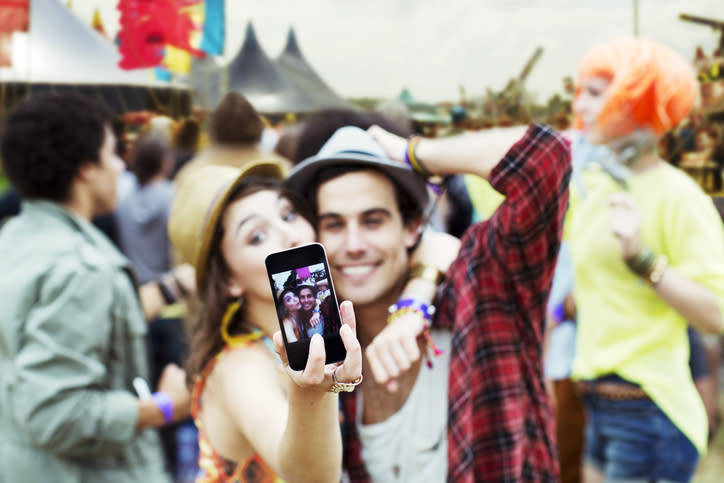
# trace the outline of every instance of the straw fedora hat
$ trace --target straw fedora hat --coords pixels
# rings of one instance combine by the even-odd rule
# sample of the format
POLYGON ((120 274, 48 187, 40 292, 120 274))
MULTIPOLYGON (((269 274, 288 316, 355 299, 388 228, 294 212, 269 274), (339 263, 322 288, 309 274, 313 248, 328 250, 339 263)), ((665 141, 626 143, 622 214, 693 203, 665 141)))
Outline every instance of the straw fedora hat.
POLYGON ((197 285, 202 287, 208 257, 208 253, 216 224, 227 199, 235 187, 245 180, 252 177, 262 177, 283 179, 285 172, 283 165, 275 162, 259 162, 250 164, 241 169, 225 166, 206 165, 197 169, 192 177, 187 177, 177 185, 168 222, 168 233, 173 246, 183 261, 191 264, 195 268, 197 285))

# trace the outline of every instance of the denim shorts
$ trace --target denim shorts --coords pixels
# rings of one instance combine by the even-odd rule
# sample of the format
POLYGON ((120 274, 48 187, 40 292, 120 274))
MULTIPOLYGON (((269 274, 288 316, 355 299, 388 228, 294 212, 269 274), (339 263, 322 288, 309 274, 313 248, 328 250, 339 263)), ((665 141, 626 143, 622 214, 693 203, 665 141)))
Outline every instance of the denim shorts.
POLYGON ((585 462, 602 472, 607 482, 614 481, 654 481, 689 482, 694 474, 699 458, 698 452, 691 442, 650 399, 610 400, 590 393, 583 396, 586 413, 585 448, 585 462))

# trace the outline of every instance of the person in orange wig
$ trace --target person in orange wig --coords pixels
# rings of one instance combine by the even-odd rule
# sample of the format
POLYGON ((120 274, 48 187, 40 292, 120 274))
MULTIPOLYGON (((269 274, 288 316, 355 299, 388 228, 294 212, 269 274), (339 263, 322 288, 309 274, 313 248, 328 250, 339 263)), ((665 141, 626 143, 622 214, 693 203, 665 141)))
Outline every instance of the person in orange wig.
POLYGON ((582 172, 580 184, 574 181, 566 229, 575 268, 574 296, 578 310, 577 345, 572 374, 582 392, 586 413, 584 481, 689 481, 707 444, 707 415, 688 368, 687 324, 703 332, 721 333, 724 302, 724 231, 710 198, 688 176, 659 158, 656 149, 658 139, 688 115, 697 97, 694 71, 682 57, 662 45, 641 38, 623 38, 592 48, 581 60, 574 103, 575 123, 588 143, 607 145, 611 156, 599 157, 582 172))

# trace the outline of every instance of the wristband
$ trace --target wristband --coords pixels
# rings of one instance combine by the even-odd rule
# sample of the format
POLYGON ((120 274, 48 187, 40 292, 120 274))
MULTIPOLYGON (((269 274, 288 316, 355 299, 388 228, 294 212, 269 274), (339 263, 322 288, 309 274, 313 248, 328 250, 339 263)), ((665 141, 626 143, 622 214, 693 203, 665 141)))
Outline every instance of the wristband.
MULTIPOLYGON (((436 346, 430 334, 431 319, 436 310, 434 305, 430 305, 418 300, 408 298, 406 299, 401 299, 395 304, 390 305, 388 309, 389 313, 387 320, 388 324, 393 322, 397 318, 408 313, 418 313, 425 321, 422 333, 420 335, 425 341, 426 345, 432 352, 435 357, 440 355, 444 352, 436 346)), ((425 351, 426 364, 431 370, 433 366, 431 359, 425 351)))
POLYGON ((174 283, 181 297, 182 298, 187 297, 189 294, 188 290, 185 289, 183 285, 179 280, 174 271, 171 271, 170 273, 174 283))
POLYGON ((158 391, 153 393, 151 398, 154 403, 162 413, 164 418, 165 423, 168 424, 173 421, 174 412, 174 408, 173 403, 168 394, 162 391, 158 391))
POLYGON ((552 308, 550 311, 550 315, 553 320, 557 325, 565 321, 565 311, 564 304, 560 303, 552 308))
POLYGON ((445 274, 436 267, 422 263, 418 263, 412 267, 409 273, 408 279, 420 278, 431 282, 437 286, 443 281, 445 274))

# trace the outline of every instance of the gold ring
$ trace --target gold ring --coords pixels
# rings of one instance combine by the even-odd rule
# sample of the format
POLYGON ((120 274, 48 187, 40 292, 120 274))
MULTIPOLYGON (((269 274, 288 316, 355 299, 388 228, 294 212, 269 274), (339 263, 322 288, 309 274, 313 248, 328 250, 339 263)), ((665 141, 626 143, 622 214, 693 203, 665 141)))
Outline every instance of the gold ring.
POLYGON ((341 382, 337 379, 336 374, 337 369, 341 366, 337 366, 333 372, 333 384, 329 390, 329 391, 334 393, 345 392, 350 392, 354 391, 355 387, 359 385, 363 381, 363 377, 361 374, 354 382, 341 382))

